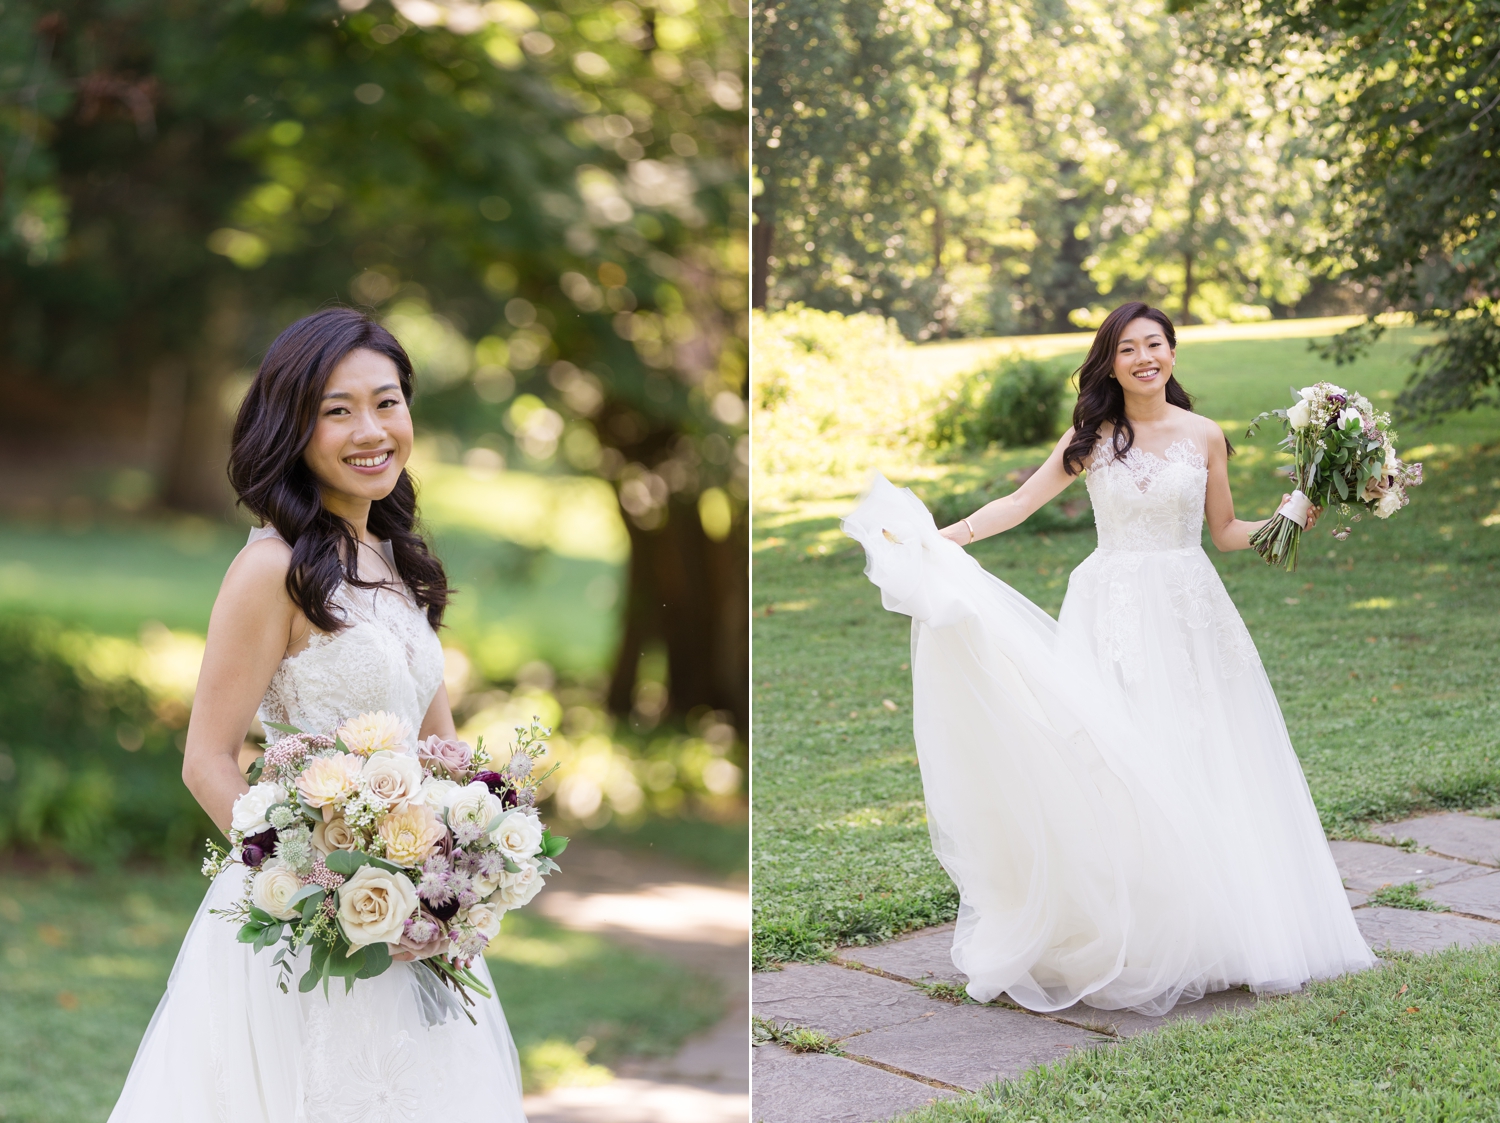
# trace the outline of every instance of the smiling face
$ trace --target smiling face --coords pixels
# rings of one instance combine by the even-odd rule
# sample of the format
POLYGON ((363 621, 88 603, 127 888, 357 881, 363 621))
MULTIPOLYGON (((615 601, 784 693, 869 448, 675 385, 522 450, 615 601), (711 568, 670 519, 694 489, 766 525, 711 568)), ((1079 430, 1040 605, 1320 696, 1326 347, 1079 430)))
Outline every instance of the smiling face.
POLYGON ((1175 354, 1160 324, 1151 319, 1141 317, 1130 321, 1125 327, 1115 348, 1113 374, 1127 395, 1158 396, 1164 394, 1175 362, 1175 354))
POLYGON ((325 505, 336 513, 386 497, 394 489, 412 449, 413 427, 407 403, 402 393, 397 367, 387 356, 371 350, 357 349, 345 356, 329 375, 319 407, 318 418, 303 459, 320 483, 325 505))

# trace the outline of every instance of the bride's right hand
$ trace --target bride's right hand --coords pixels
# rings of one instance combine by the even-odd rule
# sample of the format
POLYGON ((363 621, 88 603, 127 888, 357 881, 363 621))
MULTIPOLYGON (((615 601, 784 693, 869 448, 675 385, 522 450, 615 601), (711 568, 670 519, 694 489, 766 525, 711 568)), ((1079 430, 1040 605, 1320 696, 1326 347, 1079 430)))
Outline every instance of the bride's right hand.
POLYGON ((961 546, 967 546, 971 540, 970 532, 964 523, 960 521, 947 527, 939 529, 939 535, 961 546))

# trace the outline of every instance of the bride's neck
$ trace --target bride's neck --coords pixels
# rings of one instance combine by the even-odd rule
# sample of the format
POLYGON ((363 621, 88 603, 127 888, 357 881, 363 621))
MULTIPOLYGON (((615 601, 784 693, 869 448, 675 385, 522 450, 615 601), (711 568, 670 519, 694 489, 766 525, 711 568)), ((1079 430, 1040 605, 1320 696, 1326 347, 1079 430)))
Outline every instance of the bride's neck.
POLYGON ((371 505, 370 501, 325 491, 322 496, 323 505, 329 511, 349 524, 354 531, 357 540, 378 546, 377 542, 370 535, 367 525, 371 505))
POLYGON ((1158 395, 1154 395, 1144 401, 1140 401, 1127 398, 1124 404, 1124 414, 1132 426, 1149 426, 1165 419, 1171 408, 1164 392, 1158 395))

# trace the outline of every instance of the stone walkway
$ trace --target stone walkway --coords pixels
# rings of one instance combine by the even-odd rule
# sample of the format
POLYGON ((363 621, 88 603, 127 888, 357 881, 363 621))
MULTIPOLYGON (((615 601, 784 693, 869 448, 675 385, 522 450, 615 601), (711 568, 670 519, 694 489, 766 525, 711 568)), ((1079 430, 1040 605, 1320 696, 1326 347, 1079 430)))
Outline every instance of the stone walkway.
POLYGON ((747 973, 750 903, 742 877, 734 885, 640 852, 619 852, 578 840, 567 852, 567 861, 531 907, 564 927, 591 932, 652 953, 719 980, 729 1005, 718 1025, 685 1043, 675 1057, 660 1061, 628 1061, 619 1067, 616 1079, 600 1086, 559 1088, 524 1098, 529 1123, 745 1123, 749 1113, 748 1013, 747 973))
MULTIPOLYGON (((757 1045, 752 1057, 754 1123, 874 1123, 1068 1056, 1073 1050, 1104 1046, 1180 1019, 1206 1020, 1220 1010, 1255 1005, 1257 997, 1240 990, 1217 993, 1158 1018, 1079 1006, 1042 1016, 1005 1004, 961 1004, 943 997, 966 980, 950 962, 951 923, 870 947, 841 949, 832 962, 794 965, 753 976, 754 1015, 779 1024, 816 1029, 836 1041, 844 1054, 793 1053, 775 1044, 757 1045)), ((1500 943, 1500 820, 1459 813, 1442 813, 1374 828, 1393 843, 1414 840, 1416 848, 1340 840, 1330 843, 1360 930, 1373 949, 1427 953, 1448 947, 1500 943), (1368 896, 1382 887, 1410 882, 1426 887, 1420 895, 1453 911, 1435 912, 1368 906, 1368 896)))

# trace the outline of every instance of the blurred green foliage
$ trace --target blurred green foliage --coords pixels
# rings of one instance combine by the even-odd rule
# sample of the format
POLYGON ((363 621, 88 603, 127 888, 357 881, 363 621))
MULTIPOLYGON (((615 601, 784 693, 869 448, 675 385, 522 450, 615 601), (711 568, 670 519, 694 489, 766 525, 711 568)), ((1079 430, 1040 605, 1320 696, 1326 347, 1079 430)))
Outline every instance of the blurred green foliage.
POLYGON ((981 449, 989 446, 1022 447, 1043 444, 1057 438, 1062 431, 1061 407, 1070 369, 1055 362, 1013 356, 1001 358, 972 373, 951 391, 951 398, 934 419, 931 441, 937 447, 960 446, 981 449))

